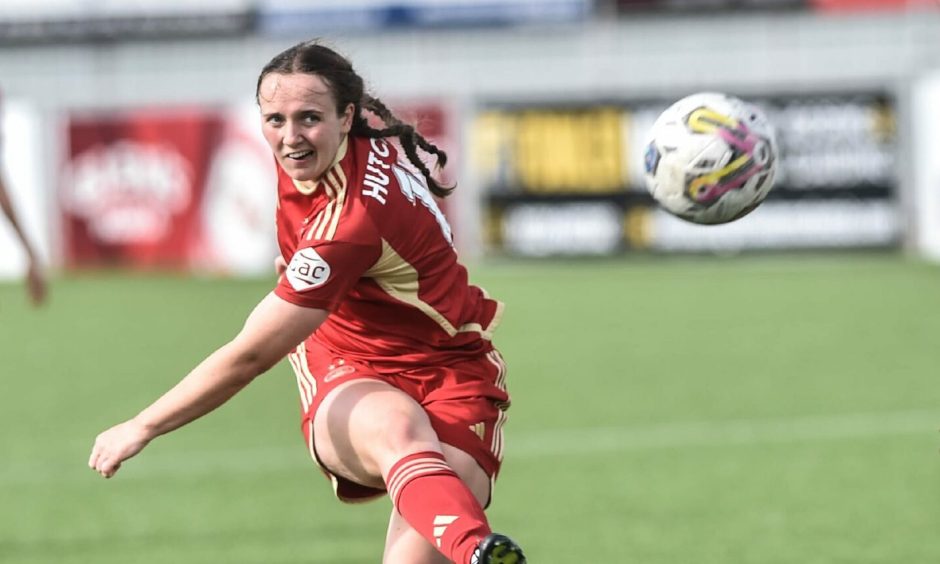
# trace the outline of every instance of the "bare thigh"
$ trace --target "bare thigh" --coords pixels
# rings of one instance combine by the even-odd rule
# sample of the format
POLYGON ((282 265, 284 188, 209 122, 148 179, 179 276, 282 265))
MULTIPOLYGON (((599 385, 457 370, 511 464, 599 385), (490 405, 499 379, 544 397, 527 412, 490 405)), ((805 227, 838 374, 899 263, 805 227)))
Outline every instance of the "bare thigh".
POLYGON ((384 477, 395 462, 410 454, 426 451, 443 452, 442 447, 423 408, 412 398, 402 391, 382 381, 368 379, 351 381, 332 390, 320 405, 314 418, 314 443, 319 459, 330 472, 366 486, 384 488, 384 477))

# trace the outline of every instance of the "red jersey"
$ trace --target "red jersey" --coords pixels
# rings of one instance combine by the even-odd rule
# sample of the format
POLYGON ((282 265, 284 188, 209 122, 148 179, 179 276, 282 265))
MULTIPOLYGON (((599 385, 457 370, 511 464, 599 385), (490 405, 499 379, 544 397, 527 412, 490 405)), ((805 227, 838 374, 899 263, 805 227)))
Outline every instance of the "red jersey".
POLYGON ((331 314, 311 338, 342 356, 350 356, 369 363, 379 371, 399 371, 415 365, 447 365, 492 351, 490 338, 501 317, 503 304, 488 297, 482 289, 469 284, 467 270, 458 262, 449 226, 422 178, 398 163, 396 148, 383 140, 350 136, 340 146, 336 162, 318 182, 293 181, 279 165, 277 227, 280 252, 289 265, 274 291, 280 298, 297 305, 329 310, 331 314))

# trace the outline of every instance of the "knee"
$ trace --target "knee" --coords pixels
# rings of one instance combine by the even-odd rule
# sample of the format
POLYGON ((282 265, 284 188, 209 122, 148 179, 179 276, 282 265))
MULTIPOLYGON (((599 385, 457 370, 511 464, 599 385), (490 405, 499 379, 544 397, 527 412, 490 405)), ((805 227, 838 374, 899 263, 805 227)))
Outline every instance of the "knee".
POLYGON ((437 437, 426 414, 421 408, 416 409, 389 409, 379 417, 373 418, 371 436, 373 445, 380 458, 388 460, 390 465, 402 457, 417 452, 429 450, 440 452, 441 448, 437 437))

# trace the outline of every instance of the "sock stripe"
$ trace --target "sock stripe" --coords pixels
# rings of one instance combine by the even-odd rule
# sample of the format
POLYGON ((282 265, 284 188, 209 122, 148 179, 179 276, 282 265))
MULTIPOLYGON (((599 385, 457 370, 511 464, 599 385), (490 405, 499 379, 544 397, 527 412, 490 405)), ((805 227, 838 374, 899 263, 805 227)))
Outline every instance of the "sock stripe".
POLYGON ((437 453, 422 453, 420 458, 407 457, 392 467, 386 480, 387 490, 392 501, 397 507, 399 495, 403 487, 416 478, 429 475, 457 475, 437 453), (430 454, 437 456, 426 456, 430 454))
POLYGON ((432 472, 450 473, 452 470, 444 462, 420 462, 404 467, 392 477, 388 484, 389 488, 399 488, 410 480, 419 475, 423 475, 432 472))
POLYGON ((443 474, 456 476, 452 469, 444 463, 420 465, 416 467, 410 467, 407 471, 397 474, 390 483, 388 487, 389 494, 391 498, 396 505, 401 491, 405 485, 417 478, 430 475, 439 475, 443 474))
POLYGON ((446 468, 450 468, 444 461, 424 458, 426 459, 418 459, 409 461, 393 469, 386 480, 387 484, 391 485, 393 483, 400 480, 400 476, 419 468, 423 468, 429 466, 437 466, 446 468))
POLYGON ((386 485, 392 482, 395 478, 403 469, 412 465, 416 462, 437 462, 446 463, 442 454, 432 451, 425 451, 412 454, 404 457, 391 466, 385 478, 386 485))

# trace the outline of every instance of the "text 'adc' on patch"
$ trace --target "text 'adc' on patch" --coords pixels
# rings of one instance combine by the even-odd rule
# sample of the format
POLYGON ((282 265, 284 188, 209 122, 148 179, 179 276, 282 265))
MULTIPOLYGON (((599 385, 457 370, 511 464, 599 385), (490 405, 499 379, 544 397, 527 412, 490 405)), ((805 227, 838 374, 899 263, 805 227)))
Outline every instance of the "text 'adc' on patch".
POLYGON ((327 282, 331 273, 330 265, 312 248, 305 248, 296 252, 289 263, 286 273, 287 280, 295 291, 302 292, 321 286, 327 282))

